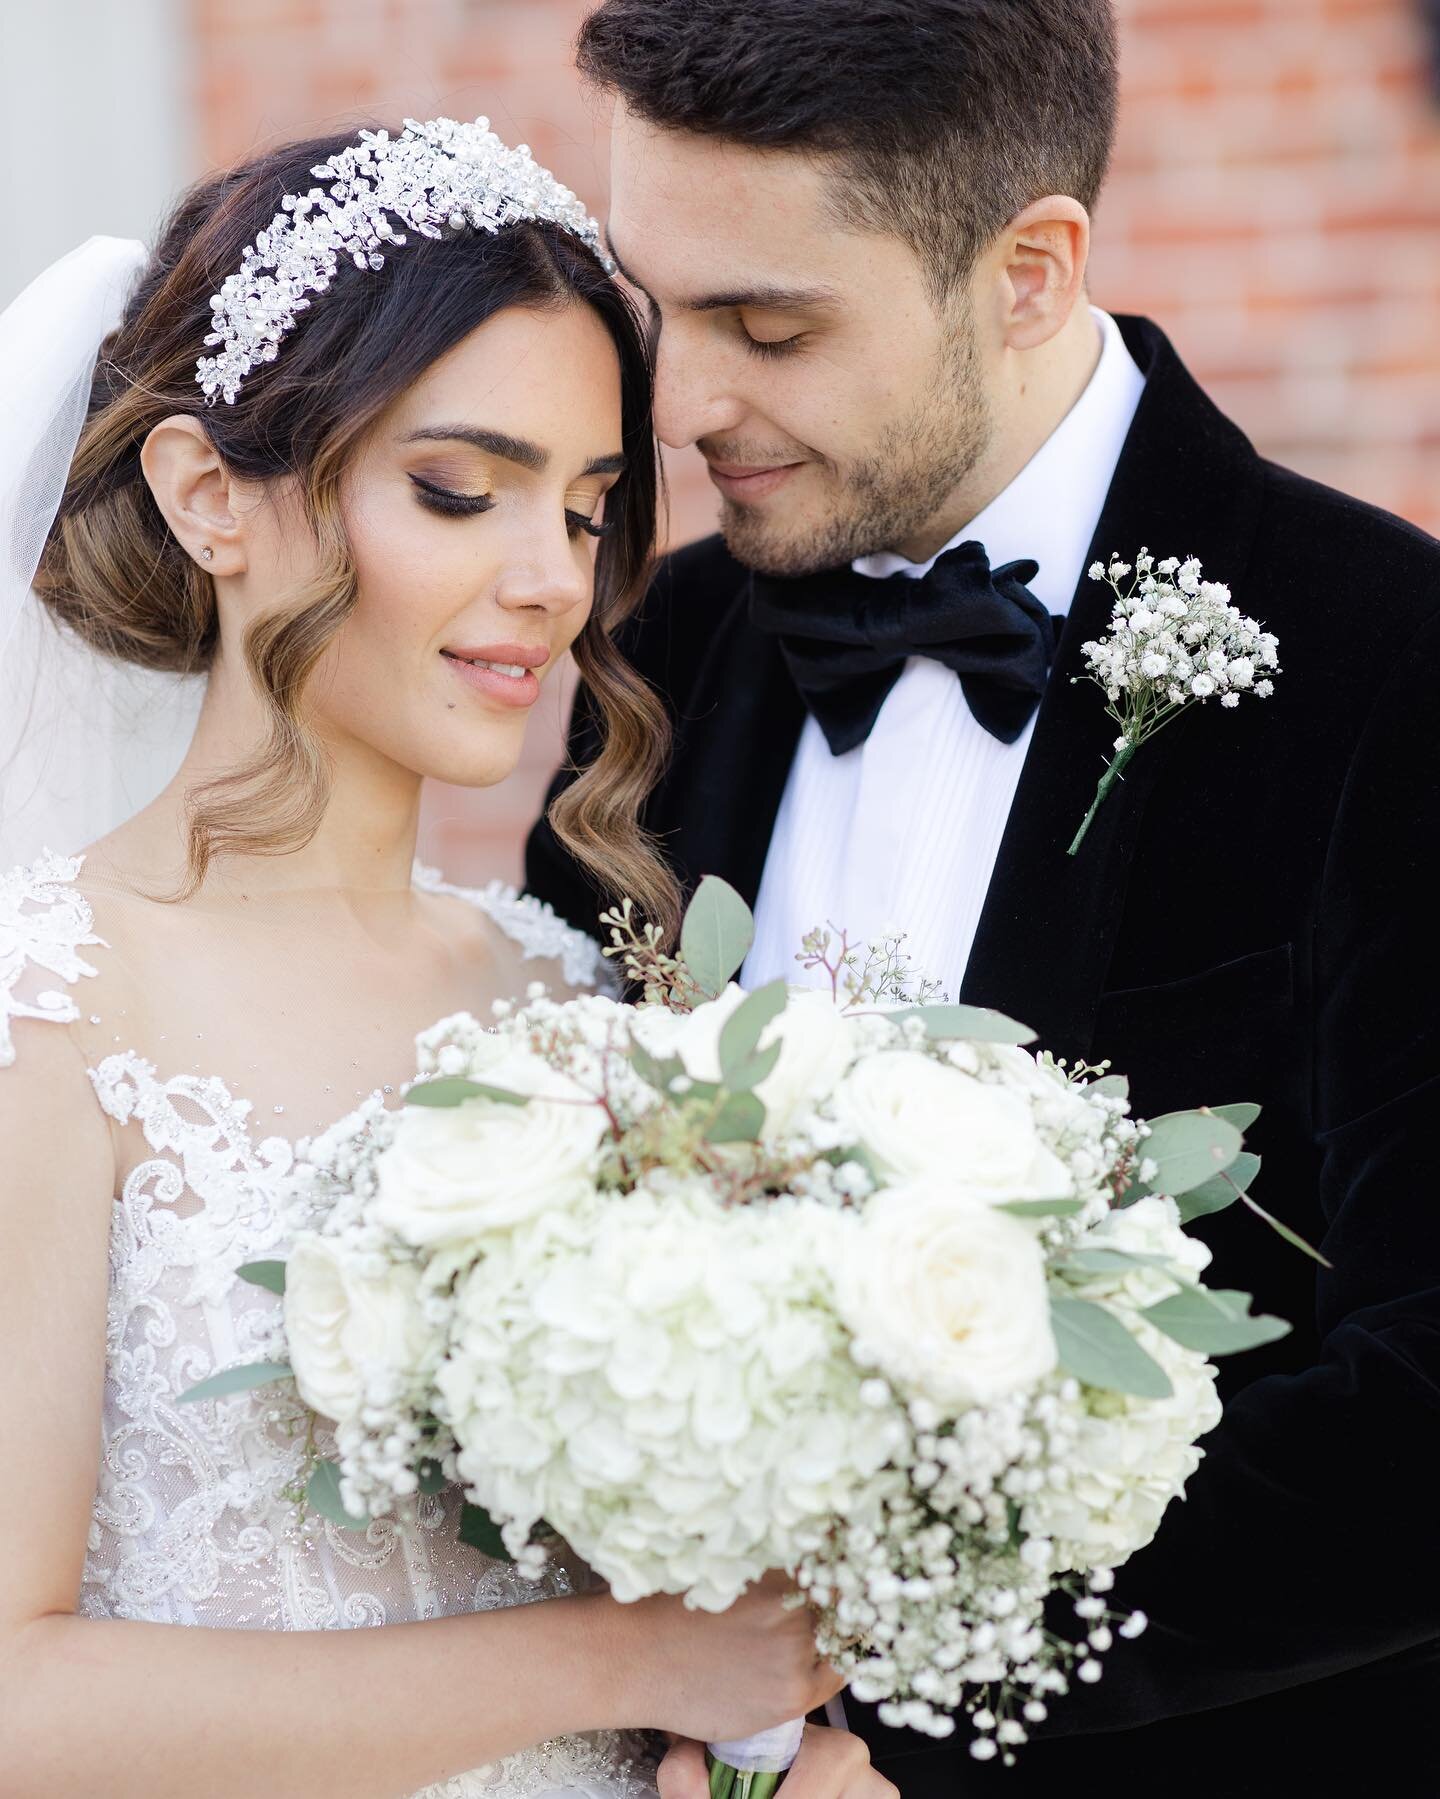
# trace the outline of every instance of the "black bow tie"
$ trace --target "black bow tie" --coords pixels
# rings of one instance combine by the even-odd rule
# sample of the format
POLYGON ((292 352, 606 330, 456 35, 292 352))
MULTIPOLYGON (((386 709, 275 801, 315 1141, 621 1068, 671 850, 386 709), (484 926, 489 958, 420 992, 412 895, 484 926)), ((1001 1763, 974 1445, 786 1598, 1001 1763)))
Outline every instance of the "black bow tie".
POLYGON ((864 743, 908 657, 925 656, 955 671, 973 715, 986 730, 1007 744, 1018 739, 1043 694, 1055 637, 1051 616, 1024 584, 1038 572, 1035 561, 1017 560, 992 571, 983 544, 971 540, 943 553, 923 577, 870 578, 847 568, 792 580, 754 575, 749 615, 757 628, 776 637, 795 683, 836 756, 864 743))

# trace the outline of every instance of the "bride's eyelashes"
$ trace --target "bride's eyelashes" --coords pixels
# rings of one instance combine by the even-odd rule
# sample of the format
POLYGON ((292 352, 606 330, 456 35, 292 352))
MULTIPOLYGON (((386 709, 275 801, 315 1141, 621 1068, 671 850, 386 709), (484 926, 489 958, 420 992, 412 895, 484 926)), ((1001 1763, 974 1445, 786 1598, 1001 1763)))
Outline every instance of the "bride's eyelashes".
MULTIPOLYGON (((415 487, 417 501, 428 510, 444 516, 474 516, 493 509, 495 502, 492 496, 464 494, 429 481, 411 472, 409 478, 415 487)), ((601 539, 613 533, 614 521, 598 522, 592 517, 571 508, 566 508, 565 515, 570 536, 583 533, 601 539)))
POLYGON ((612 535, 616 527, 614 521, 599 521, 580 513, 567 509, 566 514, 567 523, 570 527, 572 535, 578 530, 595 538, 602 538, 612 535))
POLYGON ((469 495, 432 483, 412 473, 408 476, 417 491, 417 499, 426 509, 446 516, 472 516, 491 510, 495 502, 490 495, 469 495))

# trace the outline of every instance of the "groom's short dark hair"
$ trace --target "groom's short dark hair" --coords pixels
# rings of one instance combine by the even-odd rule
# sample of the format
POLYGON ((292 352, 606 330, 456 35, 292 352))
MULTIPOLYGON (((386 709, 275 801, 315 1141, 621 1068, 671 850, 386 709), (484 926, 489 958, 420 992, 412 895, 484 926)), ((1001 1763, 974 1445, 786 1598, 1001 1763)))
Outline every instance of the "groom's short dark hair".
POLYGON ((835 192, 841 221, 902 236, 922 256, 933 283, 944 293, 969 271, 978 253, 1030 202, 1049 193, 1066 193, 1091 209, 1103 182, 1113 137, 1117 86, 1117 44, 1111 0, 603 0, 581 27, 577 47, 580 72, 651 124, 764 148, 793 149, 834 157, 845 177, 835 192))

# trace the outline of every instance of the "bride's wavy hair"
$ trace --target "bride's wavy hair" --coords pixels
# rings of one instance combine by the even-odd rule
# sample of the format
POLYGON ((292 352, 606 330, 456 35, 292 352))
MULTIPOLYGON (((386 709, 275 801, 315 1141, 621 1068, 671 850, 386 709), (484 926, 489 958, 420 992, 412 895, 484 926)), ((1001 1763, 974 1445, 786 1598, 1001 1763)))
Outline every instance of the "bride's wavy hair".
POLYGON ((668 931, 679 909, 676 884, 638 818, 669 747, 662 703, 615 648, 612 634, 640 597, 653 549, 661 481, 650 417, 651 369, 646 337, 626 296, 583 242, 556 225, 527 220, 493 234, 463 230, 434 241, 413 235, 376 273, 343 266, 284 341, 276 361, 251 371, 233 404, 204 405, 194 370, 211 325, 211 299, 288 194, 313 186, 312 168, 355 141, 354 131, 286 146, 194 186, 172 214, 118 328, 101 348, 85 424, 34 586, 53 614, 86 642, 113 657, 151 669, 195 673, 209 669, 220 644, 214 584, 169 531, 141 471, 140 450, 154 425, 179 412, 198 419, 230 471, 256 481, 295 477, 322 556, 320 577, 248 626, 242 652, 269 714, 269 741, 251 762, 199 787, 189 797, 187 895, 219 854, 285 854, 311 840, 331 792, 328 759, 303 718, 305 684, 357 601, 357 580, 339 501, 344 471, 382 413, 433 364, 486 320, 510 306, 547 309, 583 302, 607 327, 620 367, 625 468, 605 502, 615 528, 598 545, 593 609, 572 650, 602 725, 599 754, 550 807, 555 834, 606 894, 627 895, 668 931))

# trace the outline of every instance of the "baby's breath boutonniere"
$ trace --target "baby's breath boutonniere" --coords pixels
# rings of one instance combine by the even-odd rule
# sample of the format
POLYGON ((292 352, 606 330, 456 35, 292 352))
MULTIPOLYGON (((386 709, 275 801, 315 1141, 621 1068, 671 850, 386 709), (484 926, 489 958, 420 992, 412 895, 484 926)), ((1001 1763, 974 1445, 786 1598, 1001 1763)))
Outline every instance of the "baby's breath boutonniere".
POLYGON ((1157 560, 1143 547, 1132 566, 1114 556, 1107 566, 1096 560, 1087 571, 1091 579, 1107 581, 1116 597, 1107 638, 1083 644, 1089 674, 1073 678, 1092 680, 1107 693, 1107 713, 1120 727, 1112 757, 1100 779, 1094 799, 1067 852, 1075 856, 1101 804, 1138 749, 1190 704, 1218 697, 1221 707, 1235 708, 1244 692, 1265 699, 1274 692, 1270 675, 1278 671, 1278 639, 1231 604, 1228 586, 1201 580, 1198 558, 1157 560))

